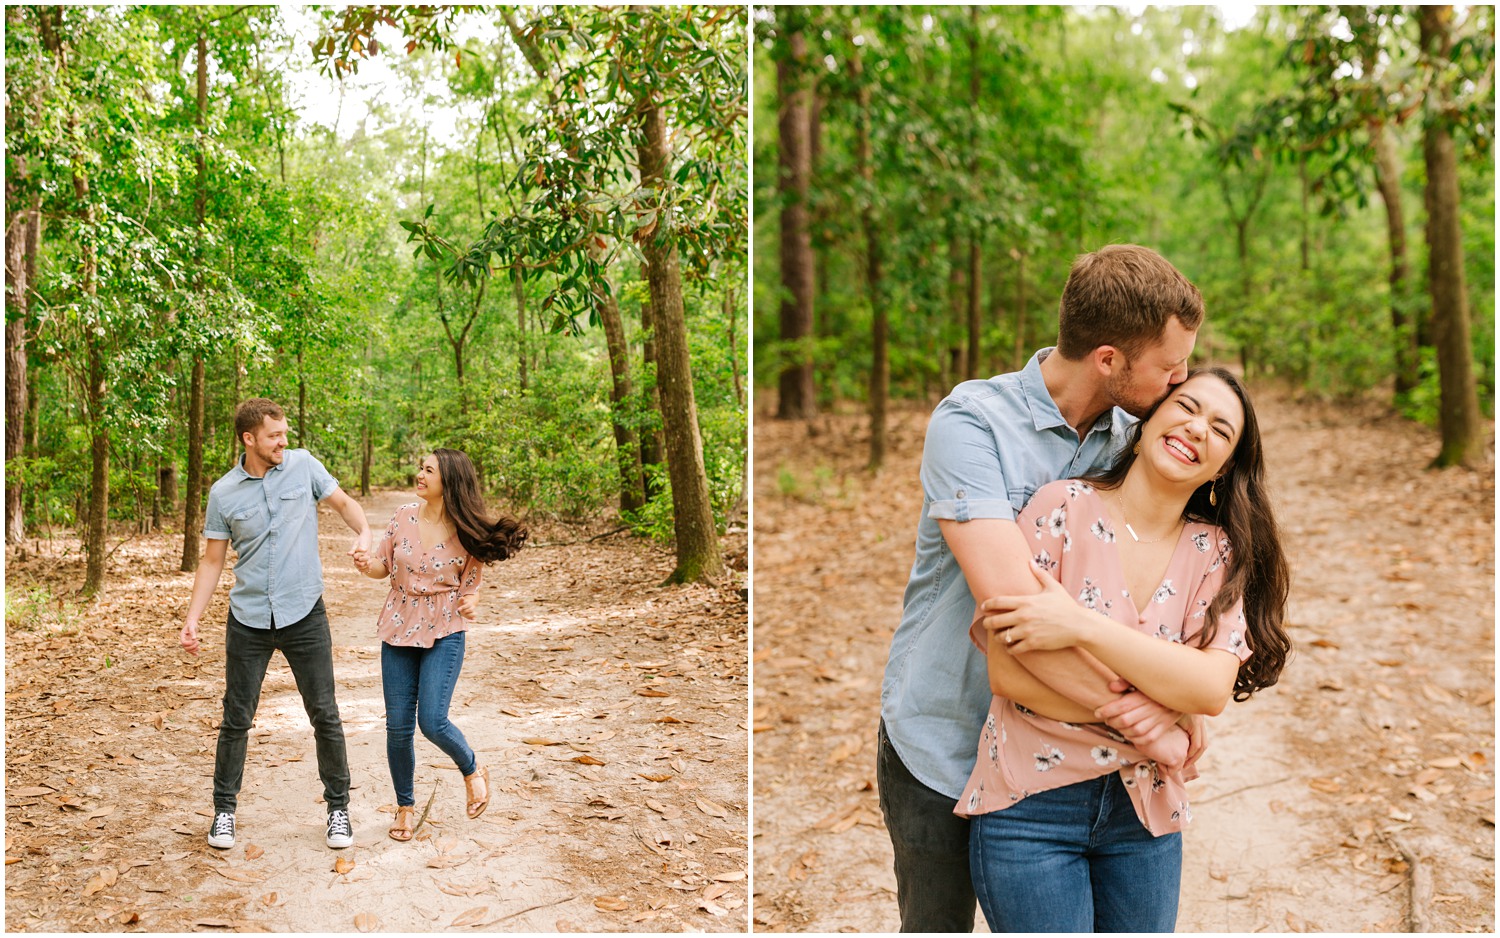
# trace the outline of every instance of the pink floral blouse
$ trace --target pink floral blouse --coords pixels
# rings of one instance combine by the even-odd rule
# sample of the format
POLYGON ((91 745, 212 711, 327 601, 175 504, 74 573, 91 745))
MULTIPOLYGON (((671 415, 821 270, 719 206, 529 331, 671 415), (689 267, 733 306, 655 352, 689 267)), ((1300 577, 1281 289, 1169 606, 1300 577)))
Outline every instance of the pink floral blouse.
POLYGON ((383 561, 390 572, 391 589, 377 623, 378 636, 382 642, 396 646, 432 647, 436 640, 467 629, 467 621, 459 614, 458 605, 462 595, 477 593, 481 578, 482 564, 471 558, 455 534, 428 548, 421 543, 418 521, 419 502, 399 507, 374 550, 374 556, 383 561))
MULTIPOLYGON (((1186 523, 1159 587, 1139 604, 1128 592, 1112 522, 1101 497, 1090 484, 1065 479, 1040 488, 1017 519, 1024 536, 1035 544, 1034 559, 1077 597, 1079 603, 1118 622, 1167 641, 1192 641, 1204 625, 1206 613, 1226 574, 1230 544, 1219 526, 1186 523)), ((1155 836, 1181 830, 1191 819, 1181 768, 1167 768, 1147 759, 1105 723, 1076 725, 1046 718, 1008 699, 995 696, 982 729, 975 768, 955 808, 956 815, 971 816, 1002 810, 1030 795, 1087 780, 1118 771, 1144 826, 1155 836)), ((1220 616, 1214 638, 1207 647, 1227 650, 1243 661, 1250 657, 1241 602, 1220 616)), ((976 621, 970 636, 984 651, 986 635, 976 621)))

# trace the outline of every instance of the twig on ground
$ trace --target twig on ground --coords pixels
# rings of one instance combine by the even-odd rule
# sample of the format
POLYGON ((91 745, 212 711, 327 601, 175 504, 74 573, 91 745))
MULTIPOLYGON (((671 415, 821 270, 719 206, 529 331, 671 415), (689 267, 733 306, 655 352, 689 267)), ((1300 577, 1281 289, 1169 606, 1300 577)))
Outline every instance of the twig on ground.
POLYGON ((1255 783, 1200 799, 1193 802, 1195 806, 1200 805, 1258 788, 1279 784, 1295 777, 1290 774, 1276 779, 1255 783))
POLYGON ((420 816, 412 828, 412 837, 415 838, 416 833, 428 817, 431 808, 434 802, 437 789, 439 783, 435 781, 432 793, 422 811, 420 816))
POLYGON ((523 914, 543 908, 562 904, 573 900, 575 896, 570 895, 562 899, 536 905, 510 913, 495 920, 488 924, 495 924, 523 914))
POLYGON ((1430 919, 1427 909, 1432 889, 1431 873, 1414 849, 1397 835, 1388 835, 1387 840, 1401 855, 1407 865, 1406 880, 1409 886, 1409 905, 1404 931, 1419 933, 1424 933, 1430 931, 1430 919))

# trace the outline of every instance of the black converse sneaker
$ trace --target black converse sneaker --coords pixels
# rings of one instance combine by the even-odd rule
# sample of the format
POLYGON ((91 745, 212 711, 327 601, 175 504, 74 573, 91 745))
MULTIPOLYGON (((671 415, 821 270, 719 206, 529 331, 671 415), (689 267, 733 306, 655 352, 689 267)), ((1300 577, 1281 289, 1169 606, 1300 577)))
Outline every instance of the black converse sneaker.
POLYGON ((226 812, 220 812, 215 815, 208 837, 209 846, 219 849, 229 849, 235 845, 235 814, 226 812))
POLYGON ((351 846, 354 841, 352 825, 347 810, 341 809, 334 809, 328 813, 326 841, 329 848, 340 849, 351 846))

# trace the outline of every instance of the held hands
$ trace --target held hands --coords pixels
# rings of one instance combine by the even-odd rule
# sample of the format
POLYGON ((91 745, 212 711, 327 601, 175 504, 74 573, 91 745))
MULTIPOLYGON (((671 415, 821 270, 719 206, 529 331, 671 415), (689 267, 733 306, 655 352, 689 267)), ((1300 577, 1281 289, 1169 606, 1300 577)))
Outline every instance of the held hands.
POLYGON ((359 566, 359 555, 363 554, 367 556, 372 544, 372 535, 370 530, 367 528, 355 538, 347 555, 355 558, 356 566, 359 566))
POLYGON ((368 573, 370 566, 370 558, 368 549, 362 550, 355 548, 348 551, 351 557, 354 565, 361 573, 368 573))
POLYGON ((1004 638, 1008 651, 1013 654, 1067 648, 1081 644, 1089 633, 1094 615, 1082 609, 1062 584, 1033 563, 1031 569, 1043 590, 1038 594, 999 596, 988 598, 980 606, 980 611, 986 613, 981 620, 987 630, 1004 638))

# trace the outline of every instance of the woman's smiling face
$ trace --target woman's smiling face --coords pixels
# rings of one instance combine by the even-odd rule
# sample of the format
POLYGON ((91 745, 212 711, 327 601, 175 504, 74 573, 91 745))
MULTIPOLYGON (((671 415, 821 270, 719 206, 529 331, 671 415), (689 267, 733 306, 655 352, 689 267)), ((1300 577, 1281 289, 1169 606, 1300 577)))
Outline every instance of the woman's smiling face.
POLYGON ((1226 382, 1211 374, 1199 374, 1177 386, 1142 428, 1140 455, 1158 474, 1174 482, 1191 484, 1194 488, 1220 475, 1236 448, 1244 425, 1244 411, 1238 396, 1226 382))

